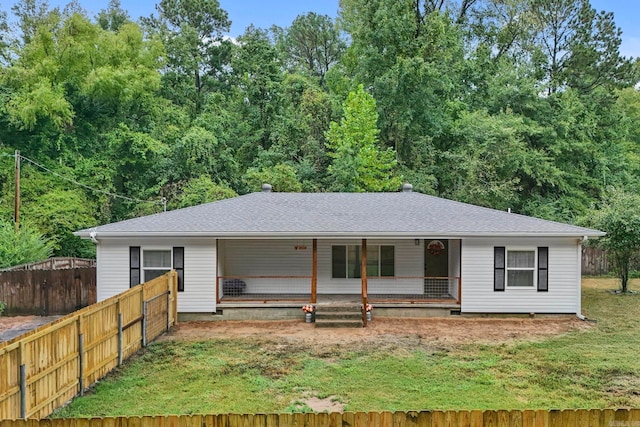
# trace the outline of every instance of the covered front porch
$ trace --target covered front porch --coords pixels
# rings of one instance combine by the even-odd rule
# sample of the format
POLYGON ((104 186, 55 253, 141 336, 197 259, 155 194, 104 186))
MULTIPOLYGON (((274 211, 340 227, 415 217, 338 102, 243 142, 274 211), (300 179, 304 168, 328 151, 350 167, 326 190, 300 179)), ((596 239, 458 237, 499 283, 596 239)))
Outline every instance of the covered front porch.
POLYGON ((427 238, 387 239, 230 239, 218 241, 217 259, 218 275, 216 279, 217 303, 221 308, 239 305, 305 303, 318 304, 353 301, 391 306, 408 304, 415 305, 443 305, 459 308, 461 291, 460 262, 460 240, 427 238))

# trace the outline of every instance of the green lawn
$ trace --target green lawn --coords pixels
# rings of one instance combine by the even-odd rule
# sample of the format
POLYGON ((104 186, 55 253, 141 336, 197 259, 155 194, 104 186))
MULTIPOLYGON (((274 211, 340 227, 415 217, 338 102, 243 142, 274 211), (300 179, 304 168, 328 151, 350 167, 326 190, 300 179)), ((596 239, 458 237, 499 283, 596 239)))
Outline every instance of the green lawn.
MULTIPOLYGON (((583 313, 599 322, 594 328, 536 342, 514 342, 509 344, 440 346, 435 344, 407 345, 387 343, 376 346, 358 344, 317 347, 306 345, 292 347, 264 339, 213 340, 200 342, 167 341, 151 345, 147 351, 98 384, 92 392, 57 412, 55 417, 211 413, 265 413, 308 410, 304 403, 305 397, 331 398, 343 403, 348 411, 455 409, 599 408, 629 406, 640 407, 640 295, 612 295, 605 290, 615 287, 613 279, 586 279, 583 286, 583 313)), ((640 289, 637 280, 631 289, 640 289)))

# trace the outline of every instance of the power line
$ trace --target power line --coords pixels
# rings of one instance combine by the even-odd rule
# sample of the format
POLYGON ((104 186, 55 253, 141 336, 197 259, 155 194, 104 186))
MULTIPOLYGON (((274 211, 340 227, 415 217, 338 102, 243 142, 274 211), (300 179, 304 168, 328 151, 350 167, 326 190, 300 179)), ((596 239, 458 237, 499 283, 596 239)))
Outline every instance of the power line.
MULTIPOLYGON (((111 197, 117 198, 138 203, 163 204, 166 211, 166 199, 164 198, 160 201, 147 201, 121 195, 104 190, 95 188, 79 182, 73 179, 64 176, 22 155, 18 154, 19 158, 23 159, 28 162, 39 168, 52 174, 64 180, 73 184, 92 191, 107 195, 111 197)), ((3 156, 9 156, 14 157, 14 154, 7 154, 3 153, 3 156)))

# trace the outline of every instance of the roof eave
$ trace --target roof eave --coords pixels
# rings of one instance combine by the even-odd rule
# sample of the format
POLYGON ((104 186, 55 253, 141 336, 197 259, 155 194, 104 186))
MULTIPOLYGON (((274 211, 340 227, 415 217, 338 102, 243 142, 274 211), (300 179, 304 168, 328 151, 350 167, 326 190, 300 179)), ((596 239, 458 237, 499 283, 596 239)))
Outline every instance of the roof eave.
MULTIPOLYGON (((407 232, 338 232, 334 231, 322 232, 195 232, 180 232, 152 231, 144 232, 102 231, 94 230, 96 239, 105 238, 163 237, 210 238, 253 238, 258 239, 281 238, 304 238, 308 239, 317 238, 391 238, 396 237, 413 238, 435 238, 508 237, 556 237, 595 238, 603 236, 607 233, 595 230, 588 230, 572 232, 559 232, 555 233, 545 232, 442 232, 435 231, 407 232)), ((82 230, 74 233, 77 236, 87 239, 91 237, 91 230, 82 230)))

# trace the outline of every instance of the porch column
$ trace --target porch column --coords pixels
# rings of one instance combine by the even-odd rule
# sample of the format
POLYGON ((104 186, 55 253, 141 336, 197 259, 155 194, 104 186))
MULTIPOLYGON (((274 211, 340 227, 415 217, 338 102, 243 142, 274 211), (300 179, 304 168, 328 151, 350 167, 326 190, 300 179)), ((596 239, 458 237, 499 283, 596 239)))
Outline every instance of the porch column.
POLYGON ((312 248, 312 267, 311 290, 311 303, 314 304, 317 302, 317 239, 313 239, 312 248))
POLYGON ((366 305, 368 301, 368 297, 367 268, 367 240, 362 238, 361 251, 361 277, 362 297, 362 301, 363 307, 362 312, 363 322, 363 326, 367 326, 366 311, 366 305))

